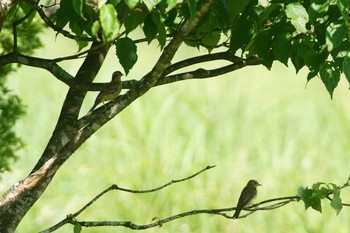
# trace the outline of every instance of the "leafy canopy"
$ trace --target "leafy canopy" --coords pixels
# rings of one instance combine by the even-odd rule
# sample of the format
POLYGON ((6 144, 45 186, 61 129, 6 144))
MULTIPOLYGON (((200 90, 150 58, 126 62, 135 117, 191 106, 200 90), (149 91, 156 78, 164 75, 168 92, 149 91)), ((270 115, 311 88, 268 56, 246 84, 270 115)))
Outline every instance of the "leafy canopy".
MULTIPOLYGON (((349 19, 350 2, 345 0, 289 1, 273 0, 267 1, 247 0, 243 1, 219 0, 214 3, 210 12, 202 21, 197 29, 186 40, 187 45, 195 47, 204 47, 210 51, 216 48, 226 48, 232 53, 243 57, 257 56, 263 65, 270 69, 274 61, 279 61, 287 66, 290 60, 297 72, 303 67, 307 67, 309 71, 307 78, 308 81, 317 76, 320 77, 331 97, 340 79, 341 72, 350 82, 350 68, 349 19)), ((96 1, 89 0, 85 2, 78 0, 62 0, 57 15, 56 25, 62 28, 67 24, 77 37, 86 37, 103 41, 107 43, 116 41, 117 55, 126 72, 130 70, 137 59, 136 40, 129 37, 131 32, 139 27, 143 30, 147 43, 157 39, 161 49, 165 46, 167 37, 171 36, 185 19, 194 17, 198 0, 190 0, 181 2, 173 0, 143 1, 132 0, 96 1)))

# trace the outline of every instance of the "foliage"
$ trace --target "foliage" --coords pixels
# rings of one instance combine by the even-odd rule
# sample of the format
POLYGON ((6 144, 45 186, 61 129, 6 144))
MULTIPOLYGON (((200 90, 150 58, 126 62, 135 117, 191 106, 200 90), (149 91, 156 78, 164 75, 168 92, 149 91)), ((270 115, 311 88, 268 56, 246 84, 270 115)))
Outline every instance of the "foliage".
MULTIPOLYGON (((185 41, 187 45, 197 47, 204 47, 210 51, 216 48, 227 48, 232 53, 243 57, 258 56, 262 64, 270 69, 274 61, 279 61, 286 65, 291 61, 297 72, 304 67, 309 68, 308 81, 317 76, 320 77, 331 97, 340 79, 340 74, 344 73, 347 79, 350 80, 350 72, 347 64, 350 60, 349 27, 349 17, 348 10, 350 6, 348 1, 333 1, 329 0, 307 1, 287 1, 272 0, 262 4, 256 0, 246 1, 235 1, 221 0, 214 3, 210 13, 201 22, 197 28, 185 41)), ((128 35, 138 27, 142 28, 146 39, 148 43, 156 39, 162 49, 166 43, 166 38, 173 35, 185 19, 193 17, 198 3, 194 0, 179 3, 173 0, 153 1, 90 1, 83 2, 79 0, 62 0, 56 15, 56 26, 62 28, 68 24, 77 41, 81 43, 86 39, 99 40, 107 43, 116 41, 117 52, 119 45, 118 40, 122 39, 122 35, 128 35)), ((129 54, 124 52, 124 56, 118 55, 121 63, 127 74, 137 60, 134 49, 129 54)), ((128 36, 128 46, 138 41, 128 36)))
POLYGON ((333 183, 329 183, 319 182, 313 184, 311 188, 307 187, 300 187, 298 192, 305 205, 305 209, 312 207, 313 209, 322 213, 322 209, 321 200, 324 199, 328 199, 332 202, 330 202, 330 206, 335 210, 338 215, 340 211, 341 211, 343 206, 341 196, 340 198, 341 190, 342 188, 350 186, 350 177, 344 185, 340 187, 333 183))
MULTIPOLYGON (((15 133, 14 128, 16 121, 20 119, 24 114, 25 109, 19 97, 11 92, 6 86, 5 80, 5 76, 19 66, 15 64, 11 64, 6 66, 0 67, 0 146, 0 173, 5 171, 10 170, 10 162, 16 159, 16 151, 22 148, 23 144, 20 138, 15 133)), ((39 17, 33 18, 34 15, 27 4, 20 3, 19 6, 13 9, 8 16, 2 29, 0 39, 0 56, 13 50, 14 40, 13 28, 16 24, 17 42, 17 47, 21 51, 26 52, 26 54, 30 54, 42 45, 37 34, 44 28, 39 22, 39 17), (18 25, 17 24, 22 18, 30 18, 30 20, 26 20, 18 25)))
POLYGON ((16 159, 15 152, 22 147, 23 143, 21 141, 17 136, 14 131, 14 126, 16 122, 24 113, 24 108, 18 96, 11 94, 0 82, 0 146, 0 172, 10 170, 10 161, 16 159))

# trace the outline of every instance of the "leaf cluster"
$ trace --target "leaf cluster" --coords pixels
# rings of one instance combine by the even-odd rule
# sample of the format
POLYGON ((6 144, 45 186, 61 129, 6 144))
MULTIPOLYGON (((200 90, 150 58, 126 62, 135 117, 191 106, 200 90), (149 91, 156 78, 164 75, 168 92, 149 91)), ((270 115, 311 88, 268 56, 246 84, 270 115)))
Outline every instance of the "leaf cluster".
POLYGON ((321 200, 326 199, 330 200, 330 206, 335 210, 337 214, 342 210, 343 204, 340 194, 342 188, 350 186, 350 177, 347 182, 341 187, 333 183, 318 182, 312 185, 312 187, 300 187, 298 191, 299 196, 303 201, 305 205, 305 209, 311 208, 322 213, 322 209, 321 200))
POLYGON ((270 69, 275 59, 288 66, 290 60, 297 72, 304 67, 308 67, 309 73, 307 79, 308 81, 317 76, 320 77, 331 97, 340 79, 340 74, 343 73, 350 82, 349 57, 350 46, 349 41, 349 2, 341 0, 339 1, 325 0, 311 1, 290 1, 270 0, 266 6, 256 4, 252 7, 247 7, 245 11, 238 17, 234 20, 231 32, 230 50, 235 53, 239 50, 244 55, 256 55, 260 58, 263 65, 270 69))
MULTIPOLYGON (((10 170, 10 162, 14 161, 17 157, 16 152, 24 145, 21 139, 16 134, 14 128, 16 123, 24 114, 25 108, 18 96, 12 93, 6 86, 4 77, 20 65, 14 64, 0 67, 0 146, 0 173, 10 170)), ((8 53, 16 49, 31 54, 38 48, 42 46, 42 44, 39 38, 39 33, 44 29, 43 25, 39 23, 40 19, 39 17, 35 17, 34 13, 28 5, 21 1, 17 6, 11 10, 1 30, 0 43, 0 55, 8 53)))
POLYGON ((22 141, 18 138, 14 130, 14 126, 16 122, 24 113, 24 107, 21 102, 18 96, 11 94, 9 90, 5 86, 0 78, 0 146, 0 173, 10 170, 10 162, 16 159, 16 151, 20 149, 23 145, 22 141))

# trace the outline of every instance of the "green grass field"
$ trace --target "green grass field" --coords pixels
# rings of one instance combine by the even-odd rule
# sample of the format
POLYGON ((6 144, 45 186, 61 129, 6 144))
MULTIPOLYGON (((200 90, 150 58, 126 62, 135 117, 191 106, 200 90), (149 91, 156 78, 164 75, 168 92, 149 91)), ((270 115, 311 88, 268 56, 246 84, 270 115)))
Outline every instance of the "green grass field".
MULTIPOLYGON (((292 68, 286 68, 276 63, 270 72, 262 67, 249 67, 222 77, 200 81, 187 81, 155 88, 131 105, 88 140, 60 170, 42 197, 21 222, 17 232, 35 232, 49 227, 80 208, 102 190, 113 184, 132 189, 149 189, 163 184, 173 179, 183 178, 209 165, 217 165, 214 169, 186 182, 173 185, 156 193, 144 194, 130 194, 117 191, 111 192, 80 216, 78 220, 130 220, 138 224, 149 224, 154 216, 161 218, 195 209, 231 207, 235 206, 241 190, 250 178, 255 178, 262 184, 256 202, 275 197, 295 195, 300 186, 309 186, 318 181, 332 182, 342 185, 350 174, 350 117, 348 84, 343 79, 332 101, 320 80, 312 80, 305 89, 306 71, 296 75, 292 68)), ((19 179, 28 174, 43 150, 51 134, 59 113, 67 88, 46 72, 24 67, 9 77, 9 83, 22 98, 27 107, 27 116, 18 124, 18 132, 27 144, 11 173, 5 174, 0 186, 2 192, 19 179)), ((350 227, 350 209, 345 207, 337 217, 326 200, 321 214, 312 210, 305 211, 302 201, 271 211, 261 211, 239 221, 229 220, 219 216, 199 215, 181 219, 144 232, 200 232, 204 233, 223 232, 318 232, 347 232, 350 227)), ((139 65, 127 78, 137 78, 150 68, 152 63, 148 55, 156 50, 155 46, 151 46, 140 58, 139 65)), ((82 232, 135 232, 124 228, 84 228, 82 232)), ((111 76, 116 59, 111 56, 97 81, 102 81, 102 75, 111 76)), ((84 113, 92 104, 96 93, 90 93, 84 105, 84 113)), ((63 64, 73 75, 78 67, 79 62, 63 64)), ((350 190, 344 190, 342 196, 345 202, 350 203, 350 190)), ((73 232, 72 226, 66 226, 56 232, 73 232)), ((193 50, 182 50, 180 58, 193 53, 193 50)), ((39 54, 47 54, 44 49, 39 54)))

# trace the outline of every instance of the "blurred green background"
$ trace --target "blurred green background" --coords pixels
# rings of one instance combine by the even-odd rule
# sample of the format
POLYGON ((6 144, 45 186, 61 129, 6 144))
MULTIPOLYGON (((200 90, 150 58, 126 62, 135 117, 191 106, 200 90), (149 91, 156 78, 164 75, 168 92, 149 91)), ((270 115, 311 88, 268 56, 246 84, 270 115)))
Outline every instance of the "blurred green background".
MULTIPOLYGON (((80 216, 78 220, 130 220, 137 224, 149 224, 153 217, 164 218, 168 216, 195 209, 234 207, 241 191, 249 179, 255 178, 262 184, 256 201, 277 197, 295 195, 300 186, 309 186, 318 181, 332 182, 342 185, 350 174, 350 118, 348 85, 344 78, 337 89, 332 101, 320 80, 314 79, 306 86, 306 70, 296 75, 293 68, 287 68, 275 62, 271 72, 260 66, 246 68, 218 78, 186 81, 155 88, 131 105, 94 135, 64 164, 42 197, 24 218, 16 232, 35 232, 51 226, 79 209, 101 191, 113 184, 132 189, 150 189, 174 179, 183 178, 196 172, 208 165, 218 165, 214 169, 186 182, 173 185, 156 193, 142 194, 132 194, 115 191, 109 193, 80 216)), ((13 166, 14 170, 4 175, 0 185, 1 194, 14 183, 28 174, 42 153, 57 120, 67 87, 47 72, 29 67, 23 67, 8 77, 9 86, 20 95, 27 107, 27 115, 18 125, 18 132, 26 142, 26 146, 20 153, 20 158, 13 166)), ((347 232, 350 227, 350 211, 346 206, 337 217, 326 200, 323 204, 323 214, 310 210, 305 211, 302 201, 271 211, 259 211, 245 219, 237 221, 209 215, 198 215, 173 221, 160 228, 149 229, 144 232, 319 232, 347 232)), ((138 47, 139 59, 137 66, 126 78, 137 79, 150 70, 159 52, 156 44, 148 46, 144 44, 138 47)), ((76 49, 74 44, 69 44, 51 34, 45 34, 45 47, 36 54, 49 58, 68 55, 76 49)), ((119 68, 113 49, 95 82, 109 81, 111 73, 119 68)), ((135 232, 124 228, 84 228, 82 232, 135 232)), ((183 46, 174 61, 196 55, 197 51, 183 46)), ((61 63, 72 75, 76 72, 82 60, 61 63)), ((97 93, 89 93, 83 107, 82 114, 89 110, 97 93)), ((350 190, 343 190, 342 195, 344 202, 350 203, 350 190)), ((73 226, 67 225, 56 232, 73 232, 73 226)))

